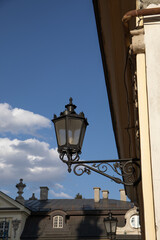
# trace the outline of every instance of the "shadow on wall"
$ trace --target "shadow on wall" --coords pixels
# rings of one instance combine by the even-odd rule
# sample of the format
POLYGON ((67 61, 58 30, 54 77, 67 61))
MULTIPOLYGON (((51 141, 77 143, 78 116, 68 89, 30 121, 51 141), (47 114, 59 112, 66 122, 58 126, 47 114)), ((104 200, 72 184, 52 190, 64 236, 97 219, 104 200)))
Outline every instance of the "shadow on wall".
POLYGON ((103 234, 104 237, 105 233, 104 224, 102 218, 100 217, 101 213, 99 210, 97 215, 92 215, 87 213, 87 211, 84 211, 77 229, 76 228, 77 234, 77 239, 93 239, 91 240, 97 239, 101 239, 103 234))
POLYGON ((46 225, 46 223, 48 223, 50 219, 49 216, 29 216, 26 221, 26 223, 20 239, 23 240, 21 239, 30 240, 28 239, 32 240, 41 239, 41 236, 43 236, 45 227, 46 225))

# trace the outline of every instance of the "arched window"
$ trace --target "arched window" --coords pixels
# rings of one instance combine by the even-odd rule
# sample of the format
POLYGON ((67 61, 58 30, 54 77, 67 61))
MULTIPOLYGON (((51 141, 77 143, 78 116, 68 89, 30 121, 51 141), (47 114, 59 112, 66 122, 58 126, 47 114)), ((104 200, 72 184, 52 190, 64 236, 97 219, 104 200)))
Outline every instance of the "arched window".
POLYGON ((53 228, 63 228, 63 217, 59 215, 57 215, 53 217, 53 228))

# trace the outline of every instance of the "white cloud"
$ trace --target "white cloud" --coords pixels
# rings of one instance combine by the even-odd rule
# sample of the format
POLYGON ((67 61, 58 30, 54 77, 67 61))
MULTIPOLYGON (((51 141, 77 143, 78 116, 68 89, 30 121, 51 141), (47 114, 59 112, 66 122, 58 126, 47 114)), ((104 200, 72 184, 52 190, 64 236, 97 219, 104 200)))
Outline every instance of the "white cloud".
POLYGON ((36 139, 29 139, 22 141, 17 139, 11 140, 7 138, 0 138, 0 177, 1 187, 5 182, 5 184, 10 183, 16 183, 20 178, 24 178, 24 182, 32 182, 44 185, 44 184, 48 184, 53 185, 53 183, 63 179, 64 175, 67 173, 65 165, 60 160, 56 149, 50 148, 48 143, 40 141, 36 139))
POLYGON ((41 128, 47 128, 51 126, 51 124, 50 120, 45 117, 26 110, 21 109, 17 108, 12 108, 9 104, 5 103, 1 103, 0 106, 0 131, 1 133, 5 133, 20 134, 20 133, 27 134, 34 134, 36 130, 37 130, 41 128))
POLYGON ((56 189, 63 189, 64 188, 63 185, 59 184, 60 183, 55 183, 54 186, 56 189))
POLYGON ((50 193, 54 196, 52 197, 61 198, 70 198, 68 199, 74 198, 68 194, 63 192, 57 193, 53 190, 50 190, 50 193))
MULTIPOLYGON (((13 188, 16 183, 18 183, 20 178, 23 178, 25 183, 29 186, 31 185, 34 189, 37 189, 37 186, 53 186, 54 190, 49 191, 52 196, 56 198, 72 198, 71 196, 64 192, 63 188, 64 189, 63 185, 59 184, 58 181, 63 179, 67 173, 67 166, 59 160, 59 156, 56 149, 50 148, 49 144, 43 141, 32 138, 24 140, 14 139, 12 140, 6 137, 7 138, 0 138, 0 174, 1 190, 7 194, 11 193, 7 190, 1 189, 9 184, 13 184, 13 188)), ((35 135, 36 131, 42 128, 47 128, 51 126, 51 121, 48 119, 42 116, 26 110, 16 108, 12 108, 9 104, 5 103, 0 103, 0 134, 6 134, 11 133, 13 136, 17 134, 28 134, 35 135)), ((24 190, 24 195, 28 191, 26 186, 24 190)))
MULTIPOLYGON (((69 199, 73 199, 73 197, 65 192, 63 191, 56 192, 58 191, 58 189, 54 190, 55 184, 54 185, 52 189, 50 185, 49 188, 49 193, 48 191, 49 197, 49 199, 55 199, 57 198, 62 199, 66 198, 69 199)), ((28 187, 28 184, 27 186, 24 190, 24 194, 23 195, 25 199, 30 198, 33 192, 34 193, 35 193, 36 198, 40 199, 40 186, 34 185, 36 184, 30 184, 32 185, 28 187)), ((57 183, 56 184, 63 186, 61 184, 57 183)), ((27 184, 27 182, 23 182, 27 184)), ((44 186, 43 184, 42 186, 44 186)))

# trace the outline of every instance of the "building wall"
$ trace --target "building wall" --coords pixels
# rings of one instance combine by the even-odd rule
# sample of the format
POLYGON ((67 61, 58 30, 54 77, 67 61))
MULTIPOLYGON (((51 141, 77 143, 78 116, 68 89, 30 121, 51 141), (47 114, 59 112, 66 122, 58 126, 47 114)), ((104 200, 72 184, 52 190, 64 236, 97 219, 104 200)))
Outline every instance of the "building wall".
POLYGON ((138 102, 139 118, 140 138, 141 160, 141 168, 142 188, 142 192, 143 196, 141 200, 143 201, 143 205, 140 205, 141 222, 142 228, 142 239, 145 240, 151 240, 149 239, 156 240, 155 233, 154 210, 153 193, 152 174, 151 167, 150 148, 149 133, 148 110, 147 94, 146 79, 146 75, 145 54, 143 53, 139 53, 136 58, 137 64, 137 76, 138 98, 138 102))
POLYGON ((25 223, 26 219, 29 216, 25 214, 17 211, 18 212, 14 211, 15 212, 9 211, 0 211, 0 221, 2 221, 7 220, 5 221, 9 222, 9 230, 8 235, 9 239, 10 239, 14 240, 12 239, 20 240, 20 237, 22 233, 25 223), (16 232, 14 231, 13 222, 15 220, 16 220, 20 221, 18 227, 17 231, 16 232))
MULTIPOLYGON (((98 239, 107 239, 106 231, 104 224, 104 218, 108 216, 108 212, 100 211, 93 210, 91 211, 75 211, 65 212, 58 210, 56 210, 45 215, 41 213, 29 216, 26 222, 25 228, 22 234, 21 239, 31 239, 35 238, 40 240, 41 239, 70 239, 93 239, 91 240, 98 239), (53 218, 56 214, 63 216, 63 228, 53 228, 53 218)), ((116 239, 126 239, 130 240, 135 239, 140 239, 140 228, 137 229, 132 227, 130 224, 130 220, 131 216, 137 215, 138 213, 136 208, 132 208, 127 211, 117 211, 113 214, 118 218, 118 223, 117 234, 116 239), (126 224, 124 223, 126 218, 126 224), (125 213, 125 218, 123 217, 125 213)))
MULTIPOLYGON (((145 37, 146 59, 146 63, 147 85, 148 103, 149 119, 149 126, 151 154, 152 173, 153 181, 154 202, 155 208, 155 216, 156 222, 157 240, 160 240, 160 209, 159 205, 160 193, 160 162, 159 158, 160 154, 160 100, 160 15, 145 17, 144 21, 145 37)), ((153 5, 153 4, 148 7, 160 7, 160 5, 153 5)))

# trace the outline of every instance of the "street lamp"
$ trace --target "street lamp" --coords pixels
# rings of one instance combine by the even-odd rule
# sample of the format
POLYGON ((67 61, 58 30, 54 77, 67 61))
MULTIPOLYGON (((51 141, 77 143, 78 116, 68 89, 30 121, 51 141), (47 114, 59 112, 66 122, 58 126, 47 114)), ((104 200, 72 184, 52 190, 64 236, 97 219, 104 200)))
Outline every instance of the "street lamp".
POLYGON ((139 182, 141 177, 140 174, 140 170, 139 159, 135 158, 120 159, 108 160, 101 160, 81 161, 79 155, 81 154, 81 150, 85 134, 86 129, 88 122, 84 115, 84 113, 82 112, 78 114, 75 111, 76 106, 72 102, 72 98, 70 98, 69 103, 65 107, 65 111, 61 112, 58 118, 55 114, 52 122, 54 123, 57 141, 58 147, 59 156, 62 161, 68 165, 68 171, 71 172, 71 166, 75 164, 73 170, 76 175, 80 176, 84 173, 90 174, 92 170, 93 171, 98 173, 104 176, 109 178, 117 183, 121 183, 125 185, 135 185, 139 182), (110 168, 117 174, 123 178, 121 179, 107 174, 108 168, 110 168))
POLYGON ((107 218, 104 218, 104 223, 107 234, 107 236, 111 239, 116 239, 116 235, 117 223, 118 222, 117 218, 115 218, 113 217, 111 212, 110 211, 107 218))
POLYGON ((72 103, 72 98, 69 99, 69 104, 65 105, 66 110, 63 112, 61 112, 59 117, 58 118, 55 114, 54 116, 53 123, 54 123, 57 140, 58 147, 58 151, 60 155, 60 159, 65 161, 63 157, 67 157, 67 159, 68 171, 71 172, 71 166, 70 162, 79 160, 79 154, 81 154, 81 150, 85 133, 87 125, 88 125, 87 119, 85 117, 83 112, 79 113, 78 115, 75 111, 76 106, 72 103))

